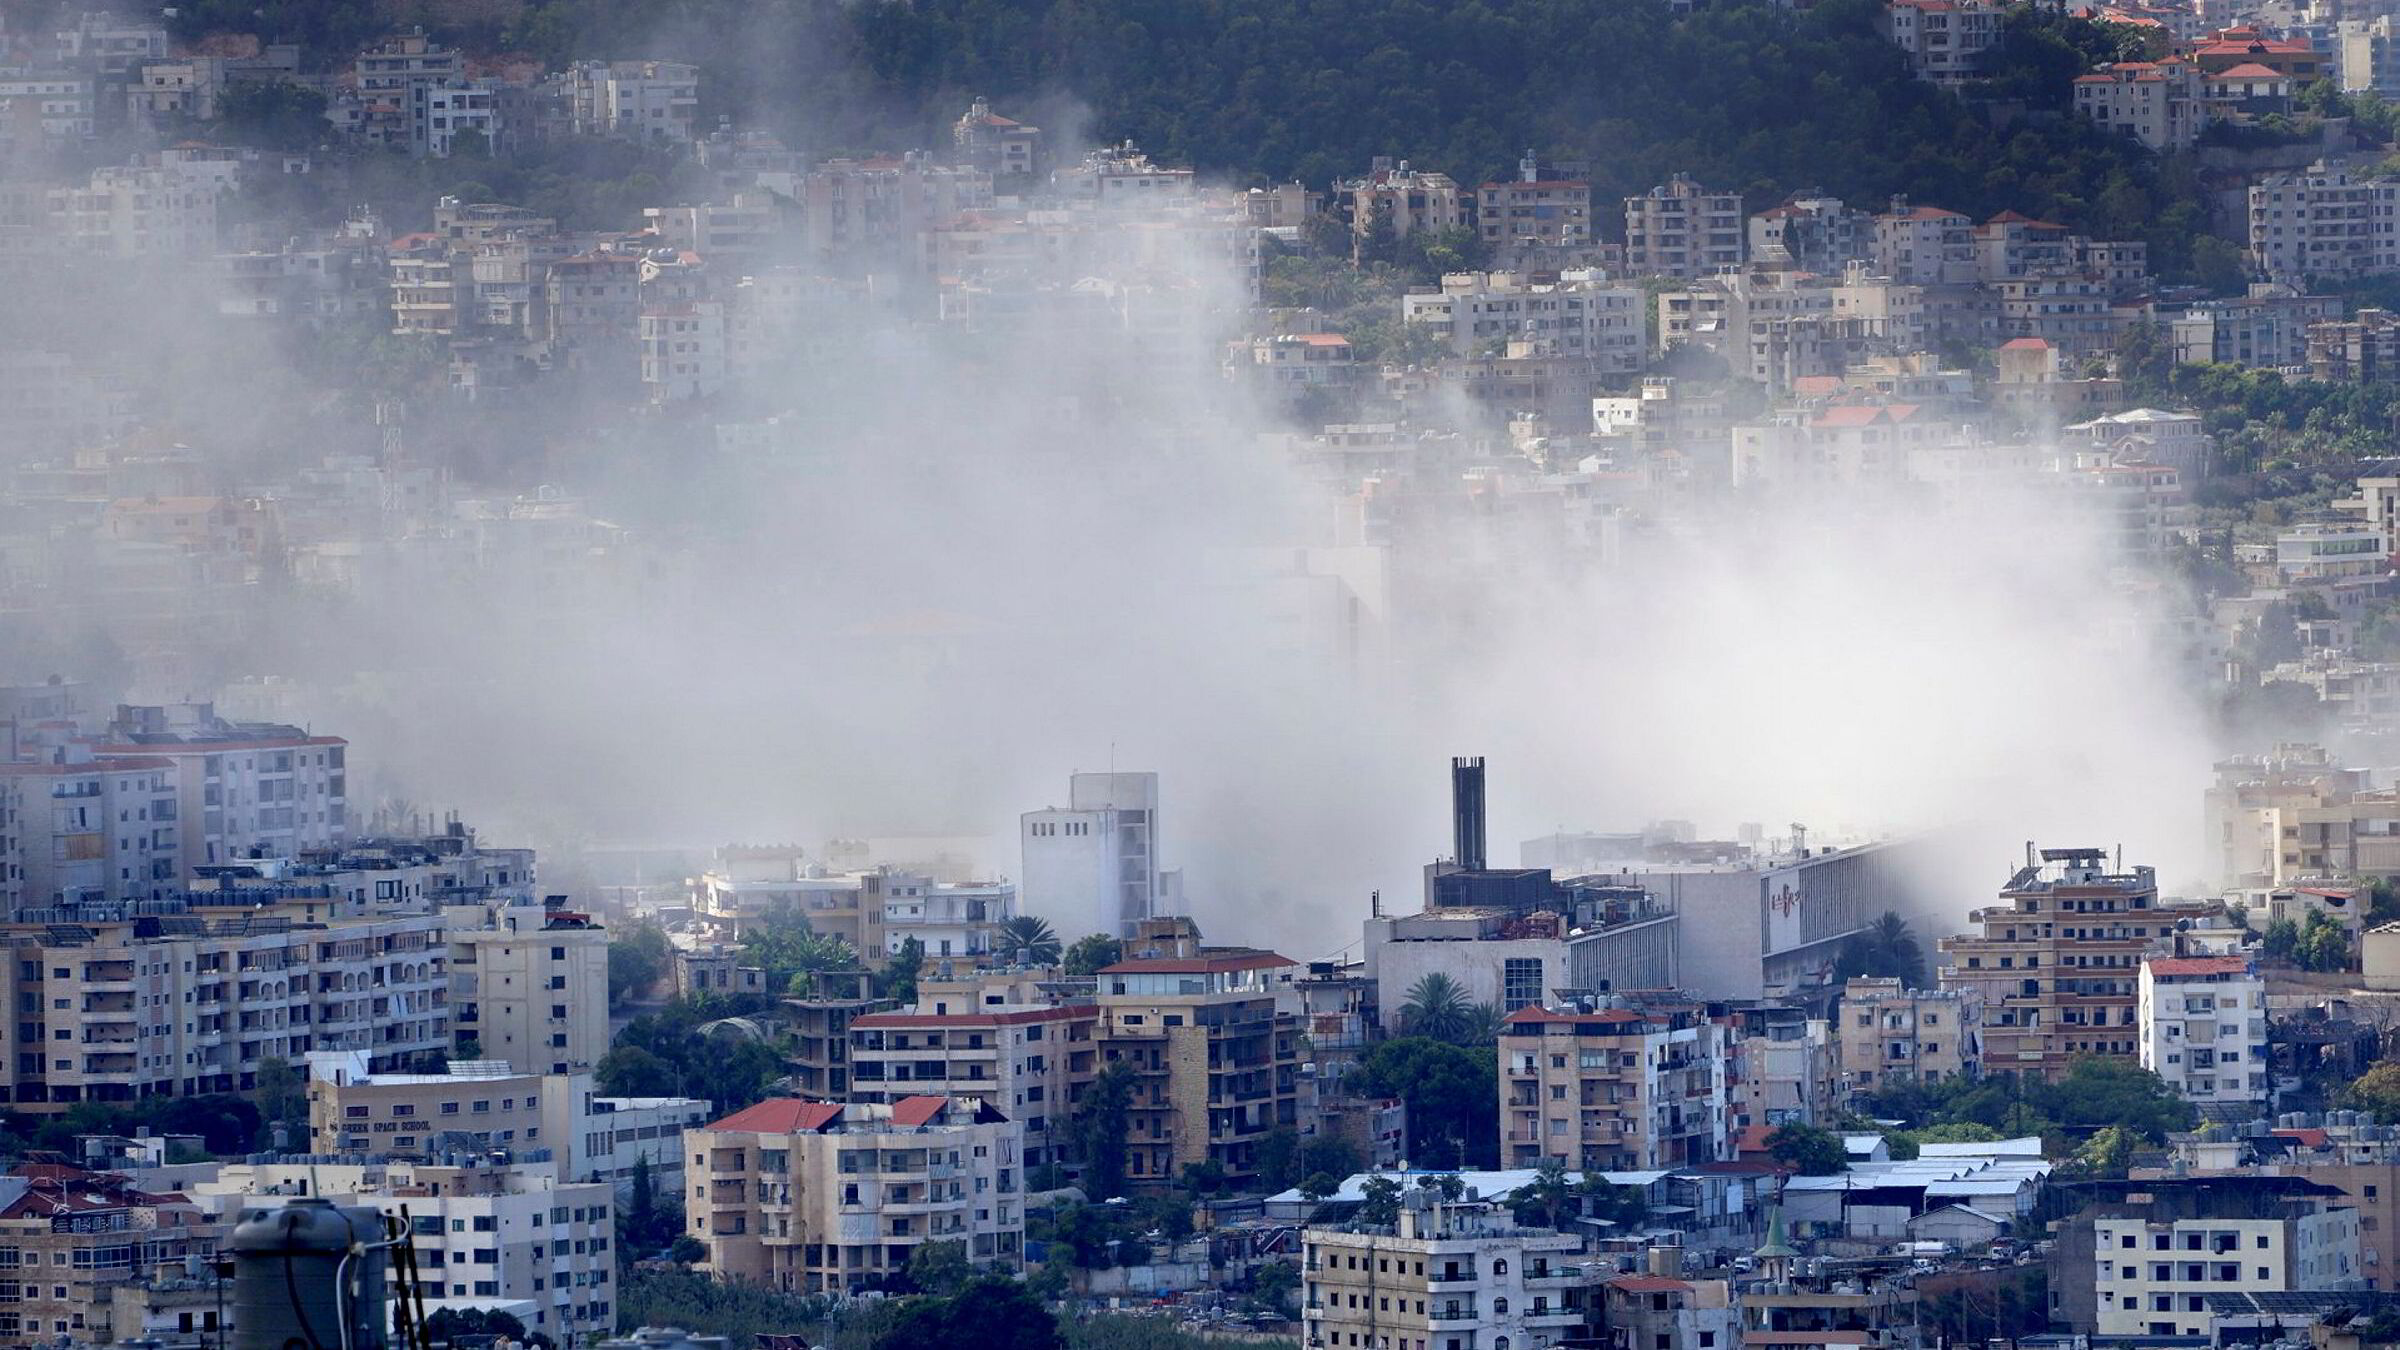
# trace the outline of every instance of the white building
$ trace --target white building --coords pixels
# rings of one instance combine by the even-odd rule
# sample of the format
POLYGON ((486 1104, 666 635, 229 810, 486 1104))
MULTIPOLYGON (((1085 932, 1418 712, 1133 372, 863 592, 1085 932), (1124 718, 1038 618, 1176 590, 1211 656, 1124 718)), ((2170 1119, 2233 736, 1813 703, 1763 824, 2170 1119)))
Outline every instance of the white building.
POLYGON ((2271 1088, 2266 1032, 2267 1016, 2264 982, 2248 957, 2220 957, 2150 957, 2142 963, 2138 987, 2141 1066, 2159 1074, 2173 1090, 2195 1104, 2264 1102, 2271 1088))
POLYGON ((1561 355, 1599 357, 1603 374, 1628 375, 1641 371, 1647 347, 1644 298, 1641 288, 1607 284, 1601 273, 1586 270, 1563 272, 1555 283, 1536 283, 1528 276, 1503 272, 1445 274, 1437 290, 1403 296, 1403 320, 1442 337, 1457 357, 1479 356, 1512 338, 1530 337, 1550 341, 1561 355))
POLYGON ((1980 55, 2001 37, 2004 6, 1979 0, 1889 0, 1886 7, 1886 34, 1905 51, 1918 78, 1952 86, 1980 76, 1980 55))
POLYGON ((298 1196, 322 1196, 339 1204, 370 1206, 395 1219, 406 1209, 427 1311, 487 1309, 515 1315, 528 1331, 579 1344, 611 1333, 615 1318, 614 1187, 604 1182, 566 1182, 545 1150, 536 1149, 499 1161, 490 1155, 464 1154, 420 1161, 301 1158, 225 1164, 214 1177, 184 1187, 196 1202, 233 1219, 298 1196))
POLYGON ((1493 1197, 1448 1201, 1419 1186, 1406 1191, 1393 1227, 1308 1228, 1303 1233, 1302 1302, 1307 1344, 1328 1347, 1519 1347, 1530 1350, 1553 1345, 1587 1330, 1584 1311, 1570 1306, 1567 1291, 1585 1280, 1581 1268, 1570 1261, 1581 1251, 1581 1239, 1549 1229, 1519 1227, 1507 1206, 1493 1197))
POLYGON ((2145 1335, 2206 1336, 2213 1334, 2209 1295, 2364 1289, 2357 1210, 2324 1207, 2281 1217, 2235 1218, 2100 1217, 2094 1220, 2096 1331, 2103 1336, 2145 1335))
POLYGON ((1145 772, 1072 774, 1068 805, 1025 813, 1021 818, 1022 903, 1026 911, 1049 920, 1062 935, 1100 932, 1122 937, 1134 936, 1134 924, 1157 913, 1161 882, 1158 855, 1159 776, 1145 772))
POLYGON ((2295 581, 2330 580, 2384 575, 2391 570, 2391 544, 2381 530, 2366 525, 2307 522, 2279 531, 2276 541, 2277 569, 2284 578, 2295 581))
POLYGON ((589 1131, 608 1131, 610 1148, 605 1156, 594 1160, 589 1178, 613 1183, 622 1194, 633 1186, 637 1167, 647 1161, 651 1170, 653 1193, 659 1197, 683 1195, 682 1139, 684 1131, 704 1124, 714 1112, 713 1104, 705 1099, 670 1097, 642 1098, 592 1097, 589 1131))
POLYGON ((173 762, 183 854, 187 867, 259 857, 293 858, 300 850, 333 846, 348 838, 346 740, 280 724, 235 722, 218 717, 210 703, 120 707, 95 752, 102 758, 163 758, 173 762))
POLYGON ((519 1072, 561 1074, 592 1069, 609 1048, 607 957, 608 932, 587 915, 530 905, 445 906, 450 961, 452 1026, 460 1042, 474 1041, 477 1058, 506 1061, 519 1072))
POLYGON ((85 187, 52 188, 47 194, 48 222, 54 240, 68 251, 117 258, 194 258, 214 253, 218 239, 217 192, 211 183, 165 167, 113 166, 93 170, 85 187))
POLYGON ((638 320, 641 384, 650 403, 662 404, 704 397, 717 393, 726 382, 728 355, 725 317, 721 301, 694 301, 646 307, 638 320))
POLYGON ((2120 461, 2154 464, 2174 469, 2182 486, 2188 491, 2209 476, 2215 443, 2197 412, 2138 408, 2068 426, 2061 431, 2061 444, 2069 445, 2086 442, 2094 449, 2107 451, 2120 461))
POLYGON ((2400 264, 2400 234, 2394 231, 2400 216, 2400 182, 2377 178, 2353 180, 2347 170, 2319 161, 2302 173, 2265 177, 2249 188, 2249 250, 2252 267, 2275 280, 2298 283, 2308 278, 2350 276, 2391 270, 2400 264))
POLYGON ((465 83, 415 83, 406 92, 411 101, 410 133, 412 153, 449 158, 460 135, 472 134, 482 138, 482 148, 487 151, 499 140, 500 123, 493 83, 479 80, 465 83))

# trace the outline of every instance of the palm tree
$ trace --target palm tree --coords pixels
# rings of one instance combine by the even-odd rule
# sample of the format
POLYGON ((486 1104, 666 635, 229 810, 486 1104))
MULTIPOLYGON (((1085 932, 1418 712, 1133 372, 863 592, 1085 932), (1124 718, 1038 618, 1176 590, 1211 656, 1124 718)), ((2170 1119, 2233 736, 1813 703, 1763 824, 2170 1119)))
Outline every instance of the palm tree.
POLYGON ((1062 946, 1051 926, 1045 920, 1029 915, 1017 915, 1003 922, 995 938, 996 953, 1022 965, 1049 965, 1057 963, 1061 958, 1062 946))
POLYGON ((1408 1033, 1445 1041, 1456 1041, 1467 1028, 1473 1006, 1464 987, 1447 974, 1438 971, 1426 974, 1413 985, 1401 1010, 1402 1022, 1408 1033))
POLYGON ((1845 943, 1840 959, 1840 971, 1844 976, 1855 975, 1899 978, 1905 988, 1923 988, 1927 979, 1922 948, 1905 919, 1893 911, 1886 911, 1874 924, 1845 943))

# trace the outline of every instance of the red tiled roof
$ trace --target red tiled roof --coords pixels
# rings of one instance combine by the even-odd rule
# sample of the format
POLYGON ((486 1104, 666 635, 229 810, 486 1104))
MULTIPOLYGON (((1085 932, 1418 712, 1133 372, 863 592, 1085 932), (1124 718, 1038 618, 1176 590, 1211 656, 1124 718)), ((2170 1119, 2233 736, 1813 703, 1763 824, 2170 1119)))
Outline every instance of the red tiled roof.
POLYGON ((2212 78, 2221 80, 2228 79, 2258 79, 2262 78, 2281 79, 2289 77, 2271 68, 2257 63, 2244 63, 2220 72, 2212 78))
POLYGON ((2049 350, 2050 344, 2046 340, 2036 337, 2020 337, 2002 344, 2001 350, 2049 350))
POLYGON ((892 1105, 892 1117, 893 1124, 904 1127, 920 1127, 930 1122, 938 1116, 950 1100, 946 1095, 919 1095, 904 1098, 892 1105))
POLYGON ((779 1098, 761 1102, 734 1113, 702 1128, 706 1130, 720 1132, 795 1133, 820 1131, 840 1118, 843 1109, 839 1104, 811 1102, 795 1098, 779 1098))
POLYGON ((2286 1138, 2310 1148, 2321 1149, 2330 1146, 2330 1137, 2324 1129, 2313 1127, 2281 1128, 2272 1130, 2271 1134, 2277 1137, 2286 1138))
POLYGON ((2238 974, 2247 972, 2250 968, 2248 960, 2240 957, 2201 957, 2197 958, 2153 958, 2144 963, 2154 975, 2170 976, 2191 975, 2238 974))

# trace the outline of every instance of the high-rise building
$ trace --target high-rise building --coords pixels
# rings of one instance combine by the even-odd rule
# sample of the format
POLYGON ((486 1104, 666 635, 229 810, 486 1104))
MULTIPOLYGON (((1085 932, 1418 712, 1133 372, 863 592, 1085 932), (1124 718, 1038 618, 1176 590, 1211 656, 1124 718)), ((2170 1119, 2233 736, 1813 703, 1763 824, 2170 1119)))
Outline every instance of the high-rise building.
POLYGON ((1158 913, 1160 892, 1158 849, 1159 782, 1154 772, 1072 774, 1068 805, 1025 813, 1021 819, 1024 910, 1049 920, 1062 934, 1106 933, 1120 938, 1133 936, 1135 924, 1158 913))
POLYGON ((452 1025, 459 1042, 473 1041, 477 1058, 505 1061, 519 1072, 561 1074, 592 1069, 609 1050, 607 931, 587 914, 525 905, 447 906, 444 911, 450 960, 452 1025))
POLYGON ((1896 1083, 1928 1083, 1951 1077, 1977 1077, 1982 1069, 1981 1008, 1974 991, 1965 989, 1931 991, 1907 989, 1898 977, 1857 977, 1846 981, 1836 1019, 1840 1080, 1844 1096, 1874 1093, 1896 1083))
POLYGON ((219 717, 211 703, 156 706, 119 706, 95 753, 102 759, 170 760, 185 867, 264 857, 290 858, 303 849, 333 845, 350 836, 345 739, 315 735, 298 726, 232 721, 219 717))
POLYGON ((2178 914, 2161 908, 2153 868, 2110 871, 2105 849, 2046 849, 2016 872, 2000 893, 2000 904, 1975 910, 1968 918, 1981 931, 1941 938, 1940 988, 1977 995, 1983 1010, 1985 1070, 2053 1080, 2063 1075, 2075 1058, 2092 1055, 2134 1060, 2139 1047, 2137 988, 2142 957, 2172 934, 2178 914))
POLYGON ((1154 1188, 1174 1183, 1187 1165, 1214 1161, 1236 1187, 1251 1183, 1259 1173, 1259 1146, 1273 1128, 1298 1126, 1302 1025, 1292 981, 1301 971, 1296 962, 1271 952, 1184 945, 1170 954, 1151 955, 1106 966, 1098 973, 1099 1035, 1102 1069, 1123 1064, 1133 1076, 1128 1116, 1126 1180, 1154 1188))
POLYGON ((916 1010, 867 1013, 849 1021, 849 1054, 852 1098, 864 1102, 891 1102, 907 1096, 940 1095, 985 1102, 1023 1125, 1024 1167, 1031 1169, 1066 1160, 1065 1127, 1077 1101, 1099 1069, 1098 1010, 1089 1003, 1059 1006, 1004 1005, 944 1013, 929 1012, 921 1001, 916 1010))
POLYGON ((1702 277, 1743 265, 1747 251, 1746 219, 1739 193, 1711 192, 1685 175, 1678 174, 1648 192, 1624 199, 1627 271, 1634 276, 1702 277))

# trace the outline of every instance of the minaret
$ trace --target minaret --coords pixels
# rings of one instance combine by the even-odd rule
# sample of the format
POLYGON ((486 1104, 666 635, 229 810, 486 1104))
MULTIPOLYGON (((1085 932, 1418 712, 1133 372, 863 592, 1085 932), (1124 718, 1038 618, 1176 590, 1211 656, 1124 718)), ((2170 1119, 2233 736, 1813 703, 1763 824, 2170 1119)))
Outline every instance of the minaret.
POLYGON ((1757 1278, 1773 1283, 1789 1282, 1793 1261, 1799 1254, 1787 1241, 1779 1204, 1770 1208, 1766 1240, 1754 1253, 1757 1278))

